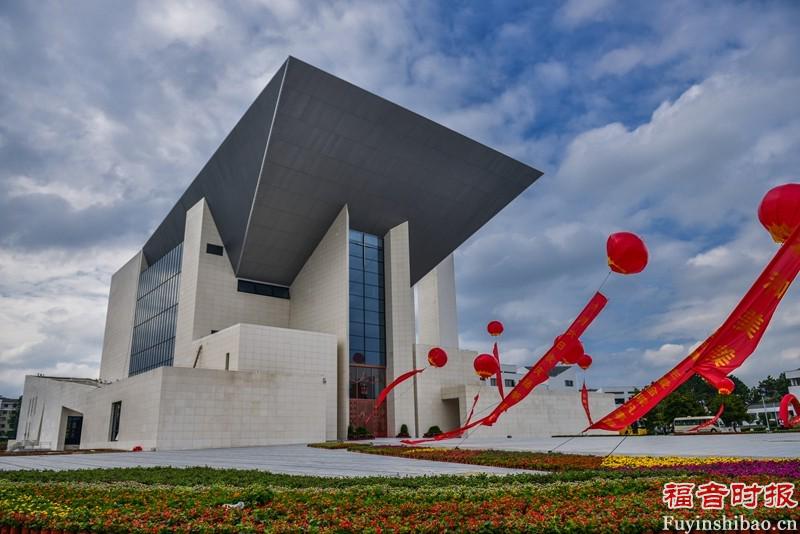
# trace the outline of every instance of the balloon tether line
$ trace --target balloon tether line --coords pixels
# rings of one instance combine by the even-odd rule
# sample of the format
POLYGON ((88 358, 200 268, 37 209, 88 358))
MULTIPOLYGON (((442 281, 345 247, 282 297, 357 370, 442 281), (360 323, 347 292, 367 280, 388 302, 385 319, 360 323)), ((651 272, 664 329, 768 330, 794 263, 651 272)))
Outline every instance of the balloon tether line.
POLYGON ((623 437, 620 441, 609 453, 604 456, 604 458, 607 458, 612 455, 615 450, 626 440, 629 435, 627 434, 623 436, 623 437))

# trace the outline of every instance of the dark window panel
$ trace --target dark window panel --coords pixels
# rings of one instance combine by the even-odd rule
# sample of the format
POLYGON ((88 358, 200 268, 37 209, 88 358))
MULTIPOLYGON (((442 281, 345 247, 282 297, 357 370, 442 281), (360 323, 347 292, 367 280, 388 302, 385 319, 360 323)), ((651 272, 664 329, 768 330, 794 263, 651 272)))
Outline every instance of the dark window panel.
POLYGON ((223 252, 224 250, 223 246, 207 243, 206 252, 213 255, 223 256, 223 252))

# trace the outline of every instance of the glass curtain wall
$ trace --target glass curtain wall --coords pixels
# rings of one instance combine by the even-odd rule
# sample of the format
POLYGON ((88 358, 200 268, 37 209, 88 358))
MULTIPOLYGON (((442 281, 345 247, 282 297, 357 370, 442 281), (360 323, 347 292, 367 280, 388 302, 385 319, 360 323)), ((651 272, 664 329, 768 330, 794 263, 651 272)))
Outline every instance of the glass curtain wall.
POLYGON ((182 243, 176 247, 140 274, 129 369, 129 375, 136 375, 163 366, 171 366, 173 362, 176 322, 182 255, 182 243))
POLYGON ((349 311, 350 323, 349 327, 351 423, 355 426, 375 426, 370 429, 375 435, 385 434, 385 410, 382 417, 370 418, 359 417, 363 412, 372 406, 374 400, 386 384, 386 344, 385 321, 384 280, 384 260, 383 239, 377 236, 357 231, 351 229, 349 239, 350 268, 349 279, 349 292, 350 296, 349 311), (367 425, 368 420, 374 423, 367 425))

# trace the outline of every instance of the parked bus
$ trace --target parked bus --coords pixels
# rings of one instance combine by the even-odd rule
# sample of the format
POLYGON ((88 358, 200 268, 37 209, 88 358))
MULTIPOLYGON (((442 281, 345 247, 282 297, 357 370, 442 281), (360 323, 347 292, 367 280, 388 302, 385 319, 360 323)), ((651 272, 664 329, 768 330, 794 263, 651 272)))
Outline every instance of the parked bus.
MULTIPOLYGON (((713 416, 695 416, 691 417, 683 417, 675 418, 673 422, 673 431, 675 434, 686 433, 696 427, 713 419, 713 416)), ((730 428, 726 427, 722 419, 719 419, 713 424, 692 432, 703 433, 717 433, 730 432, 730 428)))

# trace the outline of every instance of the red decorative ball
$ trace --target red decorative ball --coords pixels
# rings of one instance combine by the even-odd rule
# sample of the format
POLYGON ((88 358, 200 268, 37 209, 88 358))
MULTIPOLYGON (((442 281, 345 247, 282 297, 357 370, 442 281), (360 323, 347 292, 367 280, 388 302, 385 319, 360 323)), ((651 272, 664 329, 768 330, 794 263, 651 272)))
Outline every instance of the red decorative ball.
POLYGON ((474 369, 476 373, 482 380, 496 375, 499 369, 498 363, 494 356, 489 354, 484 353, 477 356, 474 361, 474 369))
POLYGON ((783 243, 800 224, 800 184, 791 183, 778 186, 768 191, 762 200, 758 210, 758 219, 777 243, 783 243))
POLYGON ((721 395, 730 395, 735 388, 735 383, 731 379, 726 377, 717 384, 718 392, 721 395))
POLYGON ((499 336, 503 333, 504 329, 503 325, 500 321, 494 320, 489 322, 487 326, 487 330, 490 335, 494 337, 499 336))
POLYGON ((578 366, 582 369, 588 369, 591 365, 593 360, 592 359, 588 354, 583 354, 578 360, 577 362, 578 366))
POLYGON ((576 364, 580 358, 584 355, 584 349, 582 344, 579 339, 569 336, 559 336, 555 341, 556 348, 560 350, 560 360, 568 364, 576 364), (563 342, 564 346, 560 347, 563 342))
POLYGON ((626 275, 639 273, 645 268, 648 262, 648 251, 642 239, 635 234, 628 232, 619 232, 610 235, 607 241, 607 250, 608 264, 611 270, 617 273, 626 275))
POLYGON ((447 362, 448 358, 446 351, 438 347, 433 347, 428 353, 428 361, 431 366, 439 368, 445 366, 447 362))

